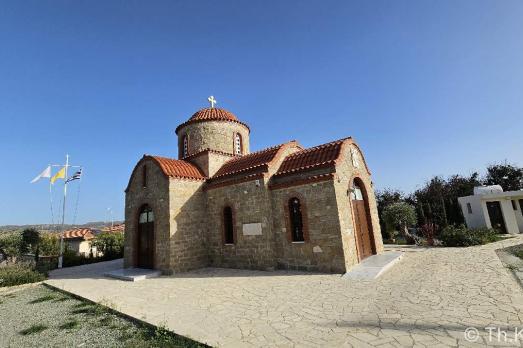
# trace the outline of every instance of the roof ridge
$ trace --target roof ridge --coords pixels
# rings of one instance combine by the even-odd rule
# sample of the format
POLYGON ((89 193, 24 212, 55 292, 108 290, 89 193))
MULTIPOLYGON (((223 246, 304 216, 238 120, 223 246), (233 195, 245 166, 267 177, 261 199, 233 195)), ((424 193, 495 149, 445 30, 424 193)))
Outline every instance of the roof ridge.
POLYGON ((257 152, 252 152, 247 155, 241 156, 242 157, 255 154, 264 152, 278 148, 291 143, 295 143, 300 147, 301 147, 296 140, 290 140, 290 141, 276 145, 256 151, 257 152))
POLYGON ((300 151, 291 154, 287 157, 293 157, 297 155, 309 152, 326 147, 334 145, 340 143, 342 143, 347 140, 352 139, 352 137, 348 136, 350 137, 343 138, 326 143, 318 145, 313 146, 308 148, 305 148, 300 151))
POLYGON ((342 147, 345 141, 353 139, 350 136, 323 144, 318 145, 295 152, 286 156, 280 167, 274 176, 278 176, 310 169, 328 165, 335 164, 337 159, 340 157, 342 147))
POLYGON ((294 140, 276 145, 254 152, 244 155, 232 158, 223 164, 222 166, 211 179, 215 179, 233 175, 262 167, 266 167, 270 166, 276 155, 284 146, 293 144, 300 145, 294 140), (260 160, 265 156, 270 156, 271 158, 260 160), (271 152, 275 152, 272 155, 271 152))

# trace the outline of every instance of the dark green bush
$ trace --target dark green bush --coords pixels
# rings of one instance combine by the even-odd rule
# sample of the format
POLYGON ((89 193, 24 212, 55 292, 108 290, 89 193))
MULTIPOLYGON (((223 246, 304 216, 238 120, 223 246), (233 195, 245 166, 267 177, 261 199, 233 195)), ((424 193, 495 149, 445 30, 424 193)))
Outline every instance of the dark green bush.
POLYGON ((103 260, 111 260, 123 257, 124 243, 124 235, 120 233, 109 233, 105 232, 96 236, 92 243, 92 247, 95 247, 97 251, 102 253, 103 260))
POLYGON ((19 264, 14 264, 3 267, 0 267, 0 287, 12 286, 17 285, 36 282, 42 281, 45 279, 45 275, 41 273, 36 271, 31 267, 27 265, 19 264))
POLYGON ((64 251, 63 258, 63 267, 70 267, 99 262, 100 260, 96 258, 92 258, 84 255, 82 254, 78 255, 77 253, 72 250, 66 248, 64 251))
POLYGON ((464 247, 468 246, 481 245, 497 241, 502 239, 496 230, 486 228, 470 229, 462 225, 460 226, 448 226, 442 230, 439 238, 445 246, 452 247, 464 247))

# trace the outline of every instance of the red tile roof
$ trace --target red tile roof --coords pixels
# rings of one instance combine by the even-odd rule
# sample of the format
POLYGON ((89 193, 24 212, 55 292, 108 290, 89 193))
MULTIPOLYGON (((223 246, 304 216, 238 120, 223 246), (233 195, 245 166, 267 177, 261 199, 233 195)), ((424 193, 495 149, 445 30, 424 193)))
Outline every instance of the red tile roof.
POLYGON ((177 178, 199 180, 205 180, 205 177, 196 166, 186 161, 173 159, 157 156, 144 155, 144 158, 149 158, 157 162, 160 167, 165 175, 169 177, 173 177, 177 178))
POLYGON ((352 138, 346 138, 338 140, 329 143, 305 149, 288 155, 282 163, 275 176, 297 172, 317 167, 334 165, 336 160, 340 157, 342 145, 345 141, 352 138))
POLYGON ((64 230, 64 234, 63 238, 66 239, 80 239, 89 240, 94 238, 94 234, 90 228, 77 228, 65 231, 64 230))
POLYGON ((245 155, 233 158, 226 162, 216 173, 212 178, 213 179, 220 178, 250 171, 258 170, 262 172, 267 170, 270 163, 276 156, 279 150, 288 143, 278 145, 245 155))
POLYGON ((123 222, 122 224, 118 224, 114 225, 111 229, 111 226, 108 226, 101 229, 101 232, 108 233, 123 233, 125 229, 125 225, 123 222))
POLYGON ((238 119, 235 115, 228 111, 224 109, 218 108, 205 108, 198 111, 189 118, 189 120, 179 125, 176 129, 176 133, 178 133, 179 129, 184 126, 188 124, 199 122, 212 121, 223 121, 239 123, 249 129, 249 127, 238 119))
POLYGON ((235 115, 228 111, 224 109, 218 108, 205 108, 200 110, 195 113, 190 117, 189 121, 202 120, 222 120, 235 121, 239 121, 235 115))

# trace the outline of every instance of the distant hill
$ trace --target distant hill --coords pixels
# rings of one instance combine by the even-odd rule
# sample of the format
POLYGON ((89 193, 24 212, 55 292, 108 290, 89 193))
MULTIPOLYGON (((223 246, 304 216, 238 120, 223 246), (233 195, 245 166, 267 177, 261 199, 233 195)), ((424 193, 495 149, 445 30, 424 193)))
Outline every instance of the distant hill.
MULTIPOLYGON (((0 233, 12 231, 21 230, 28 228, 34 228, 41 231, 56 231, 60 229, 60 225, 42 224, 29 224, 27 225, 6 225, 0 226, 0 233)), ((72 224, 65 224, 64 227, 65 229, 80 228, 93 228, 98 229, 111 226, 111 222, 101 221, 96 221, 92 222, 88 222, 83 224, 70 225, 72 224)), ((114 221, 114 225, 118 224, 123 223, 123 221, 114 221)))

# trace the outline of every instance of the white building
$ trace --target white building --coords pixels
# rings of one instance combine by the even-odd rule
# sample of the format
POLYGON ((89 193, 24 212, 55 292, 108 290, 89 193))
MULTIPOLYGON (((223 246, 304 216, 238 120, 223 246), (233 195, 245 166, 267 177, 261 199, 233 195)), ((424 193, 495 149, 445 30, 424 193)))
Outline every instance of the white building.
POLYGON ((500 185, 495 185, 491 186, 474 187, 474 195, 458 198, 468 228, 478 228, 485 227, 498 229, 502 233, 507 233, 512 234, 523 233, 523 190, 504 192, 500 185))

